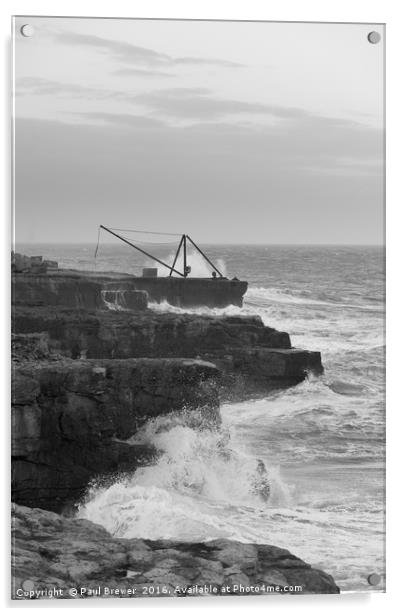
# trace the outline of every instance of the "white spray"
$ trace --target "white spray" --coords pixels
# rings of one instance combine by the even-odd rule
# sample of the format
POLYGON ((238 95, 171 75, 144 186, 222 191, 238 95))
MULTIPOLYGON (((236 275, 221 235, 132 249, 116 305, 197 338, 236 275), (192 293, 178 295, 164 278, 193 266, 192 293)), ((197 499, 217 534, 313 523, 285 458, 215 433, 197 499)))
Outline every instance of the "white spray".
POLYGON ((152 445, 161 453, 154 464, 140 468, 131 476, 123 477, 109 487, 92 487, 84 503, 79 509, 79 516, 103 525, 113 534, 120 537, 171 538, 186 540, 203 540, 207 538, 233 535, 236 525, 229 521, 226 511, 232 512, 244 508, 264 509, 277 500, 282 492, 279 478, 274 472, 268 471, 263 461, 252 457, 242 451, 231 449, 230 431, 202 425, 197 426, 194 417, 176 414, 151 420, 135 437, 135 442, 152 445))

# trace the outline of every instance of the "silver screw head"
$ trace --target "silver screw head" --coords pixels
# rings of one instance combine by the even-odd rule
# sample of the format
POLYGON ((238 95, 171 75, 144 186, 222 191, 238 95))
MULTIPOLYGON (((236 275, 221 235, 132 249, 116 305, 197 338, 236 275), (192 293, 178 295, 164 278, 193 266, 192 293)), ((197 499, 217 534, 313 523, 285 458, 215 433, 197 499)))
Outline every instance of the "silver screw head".
POLYGON ((376 573, 373 573, 369 575, 367 579, 369 584, 374 586, 379 584, 381 580, 381 576, 380 575, 376 573))
POLYGON ((368 41, 372 44, 377 44, 380 42, 381 38, 381 37, 380 33, 376 31, 371 31, 367 36, 368 41))
POLYGON ((24 24, 20 29, 21 34, 25 37, 32 37, 34 34, 34 27, 29 24, 24 24))

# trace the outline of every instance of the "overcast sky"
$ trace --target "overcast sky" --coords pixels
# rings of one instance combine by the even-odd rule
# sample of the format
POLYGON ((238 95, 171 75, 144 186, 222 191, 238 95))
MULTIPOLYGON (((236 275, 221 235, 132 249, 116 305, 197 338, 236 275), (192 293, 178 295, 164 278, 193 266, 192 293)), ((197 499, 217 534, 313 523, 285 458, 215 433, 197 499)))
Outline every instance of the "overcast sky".
POLYGON ((98 225, 188 233, 202 243, 382 243, 383 233, 383 40, 376 46, 367 42, 367 33, 374 29, 383 34, 383 26, 314 24, 208 22, 60 18, 35 18, 15 19, 16 209, 16 242, 96 242, 98 225), (20 27, 27 22, 35 27, 34 35, 27 39, 20 34, 20 27))

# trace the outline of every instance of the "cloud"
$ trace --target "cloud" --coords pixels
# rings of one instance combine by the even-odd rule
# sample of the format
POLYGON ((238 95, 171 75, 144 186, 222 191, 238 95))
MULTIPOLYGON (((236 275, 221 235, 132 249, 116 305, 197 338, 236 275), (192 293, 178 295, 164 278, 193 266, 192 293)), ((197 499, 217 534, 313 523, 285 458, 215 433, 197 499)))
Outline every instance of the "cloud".
POLYGON ((215 120, 228 115, 247 114, 261 114, 283 119, 306 117, 308 113, 301 109, 255 102, 241 101, 234 99, 227 99, 214 96, 212 92, 205 88, 176 88, 147 92, 134 97, 135 102, 140 103, 163 115, 174 118, 183 118, 199 120, 205 119, 215 120))
POLYGON ((150 49, 119 41, 107 39, 94 35, 85 34, 70 32, 61 32, 57 34, 57 41, 71 45, 79 45, 92 47, 105 54, 111 55, 121 61, 156 66, 168 64, 171 60, 170 56, 150 49))
POLYGON ((156 90, 137 94, 127 91, 95 88, 71 83, 62 83, 52 80, 34 77, 25 77, 17 80, 17 95, 47 95, 91 100, 111 100, 147 108, 148 112, 160 114, 172 120, 213 121, 232 115, 247 114, 260 114, 281 119, 296 119, 302 117, 308 117, 308 113, 302 109, 252 102, 221 98, 216 96, 208 88, 176 88, 156 90))
POLYGON ((346 119, 320 116, 300 108, 221 98, 216 96, 207 88, 179 88, 165 89, 136 94, 125 91, 94 88, 77 84, 66 83, 35 77, 25 77, 17 80, 16 95, 48 95, 52 97, 64 97, 84 100, 83 110, 72 115, 89 120, 97 120, 116 125, 125 125, 131 127, 152 128, 168 126, 168 120, 172 129, 177 125, 177 120, 186 120, 188 130, 199 131, 211 129, 224 132, 234 130, 252 133, 258 131, 266 134, 270 130, 270 140, 280 135, 282 139, 288 134, 296 139, 303 136, 309 144, 312 138, 319 142, 324 153, 326 148, 325 140, 329 137, 333 144, 344 138, 345 132, 358 133, 365 130, 370 134, 369 127, 359 122, 346 119), (109 101, 146 109, 146 114, 142 111, 132 114, 125 109, 121 113, 115 112, 92 110, 92 101, 105 101, 109 108, 109 101), (265 121, 275 119, 275 123, 265 121))
POLYGON ((78 84, 64 83, 37 77, 24 77, 17 80, 16 85, 16 95, 23 95, 27 94, 32 95, 40 95, 65 96, 73 98, 96 99, 109 99, 114 94, 109 90, 89 87, 78 84))
POLYGON ((150 67, 173 67, 189 65, 190 66, 202 66, 206 65, 227 68, 239 68, 245 66, 238 63, 222 59, 201 57, 180 57, 176 58, 166 54, 147 48, 134 45, 133 44, 104 38, 94 35, 78 33, 64 31, 57 34, 57 41, 69 45, 75 45, 88 46, 121 62, 132 64, 138 64, 150 67))
POLYGON ((113 71, 113 74, 123 76, 136 76, 148 78, 157 78, 161 77, 164 78, 168 78, 175 77, 175 74, 162 71, 141 69, 134 68, 128 67, 130 68, 123 68, 113 71))
POLYGON ((246 65, 230 61, 215 59, 202 58, 190 57, 183 57, 174 59, 174 63, 177 65, 204 65, 208 66, 208 65, 224 67, 229 68, 242 68, 246 65))
POLYGON ((74 112, 74 116, 75 116, 84 120, 87 125, 88 121, 99 120, 107 124, 126 127, 134 129, 144 129, 161 128, 167 125, 159 120, 145 116, 129 114, 119 113, 95 112, 74 112))

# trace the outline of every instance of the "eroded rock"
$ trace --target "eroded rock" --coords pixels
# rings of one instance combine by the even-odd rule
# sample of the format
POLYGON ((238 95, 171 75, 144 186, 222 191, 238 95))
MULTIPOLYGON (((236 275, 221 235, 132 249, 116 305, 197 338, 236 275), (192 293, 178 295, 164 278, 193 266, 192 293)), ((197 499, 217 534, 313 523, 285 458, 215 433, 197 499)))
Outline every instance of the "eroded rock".
POLYGON ((273 546, 245 544, 224 539, 195 544, 179 542, 113 538, 104 528, 85 520, 66 518, 51 512, 14 505, 13 520, 12 597, 16 599, 49 598, 49 590, 55 598, 126 597, 156 596, 143 590, 160 586, 160 596, 181 596, 215 594, 227 594, 340 593, 331 576, 310 566, 287 551, 273 546), (289 567, 282 565, 291 555, 294 566, 289 567), (32 596, 24 588, 29 579, 32 596), (77 595, 70 595, 70 588, 76 589, 77 595), (120 593, 111 595, 110 589, 120 593), (250 569, 250 559, 254 564, 250 569))

